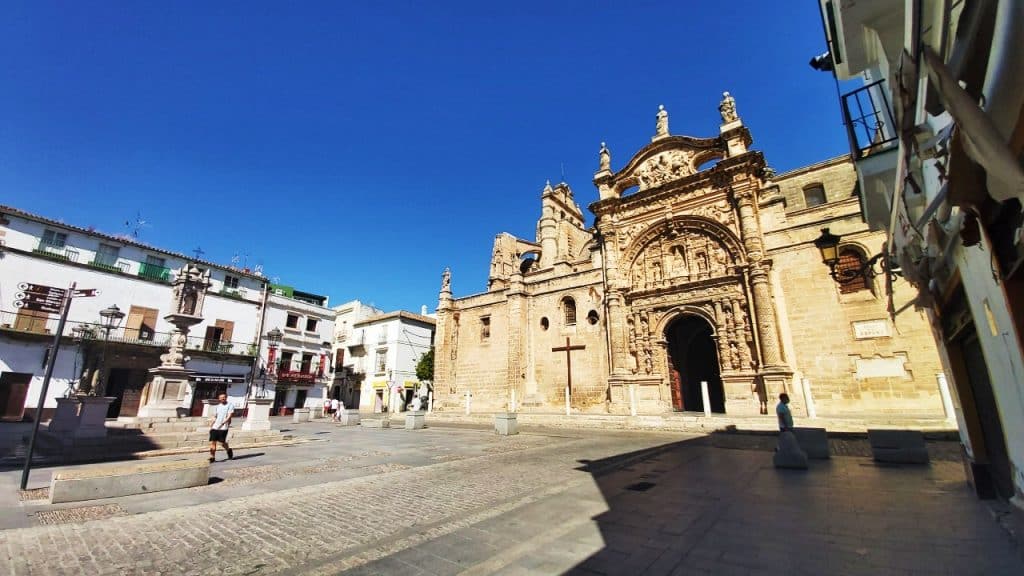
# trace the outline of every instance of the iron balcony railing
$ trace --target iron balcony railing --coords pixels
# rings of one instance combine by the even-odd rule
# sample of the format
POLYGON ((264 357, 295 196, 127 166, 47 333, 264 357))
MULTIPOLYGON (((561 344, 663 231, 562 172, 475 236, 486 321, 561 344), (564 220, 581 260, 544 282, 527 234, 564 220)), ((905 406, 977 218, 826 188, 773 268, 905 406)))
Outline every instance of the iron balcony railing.
POLYGON ((885 80, 879 80, 843 95, 841 99, 843 113, 852 155, 857 160, 894 148, 899 142, 894 118, 887 94, 887 86, 885 80))
MULTIPOLYGON (((109 331, 109 337, 101 324, 71 321, 67 321, 61 335, 71 338, 94 341, 160 347, 165 348, 169 346, 171 333, 154 331, 143 326, 135 328, 123 326, 109 331)), ((19 312, 0 312, 0 330, 53 336, 60 321, 55 314, 23 311, 19 312)), ((224 341, 191 334, 186 340, 186 349, 245 356, 256 356, 256 346, 252 343, 224 341)))
POLYGON ((33 252, 49 258, 74 262, 78 262, 79 258, 79 253, 78 251, 63 244, 59 244, 49 243, 41 240, 37 247, 33 252))
POLYGON ((89 261, 89 266, 103 270, 119 273, 128 273, 129 269, 129 263, 122 261, 111 261, 97 258, 90 262, 89 261))
POLYGON ((158 265, 142 262, 140 265, 138 276, 140 277, 163 282, 169 282, 171 272, 170 268, 158 265))

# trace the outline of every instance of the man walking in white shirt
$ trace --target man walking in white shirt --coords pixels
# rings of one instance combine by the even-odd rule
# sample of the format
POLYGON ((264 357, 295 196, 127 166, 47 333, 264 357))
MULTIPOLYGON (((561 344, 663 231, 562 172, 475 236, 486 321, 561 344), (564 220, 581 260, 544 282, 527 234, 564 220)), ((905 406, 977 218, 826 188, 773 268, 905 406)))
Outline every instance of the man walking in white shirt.
POLYGON ((219 403, 215 406, 209 434, 210 448, 210 456, 209 460, 211 463, 215 462, 215 455, 218 441, 220 442, 227 454, 229 460, 233 458, 233 452, 227 442, 227 436, 234 409, 234 405, 229 402, 225 393, 221 393, 218 397, 219 403))

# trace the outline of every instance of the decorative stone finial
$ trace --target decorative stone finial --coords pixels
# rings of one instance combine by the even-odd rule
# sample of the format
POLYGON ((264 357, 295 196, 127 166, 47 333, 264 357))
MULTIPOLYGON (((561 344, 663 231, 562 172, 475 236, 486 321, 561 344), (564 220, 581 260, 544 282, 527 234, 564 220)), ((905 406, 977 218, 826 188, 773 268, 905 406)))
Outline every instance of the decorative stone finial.
POLYGON ((601 142, 599 168, 599 170, 604 171, 610 171, 610 152, 607 147, 605 142, 601 142))
POLYGON ((550 180, 547 180, 545 186, 543 190, 544 193, 548 193, 553 192, 553 189, 551 185, 550 180))
POLYGON ((723 123, 724 124, 730 123, 738 120, 738 115, 736 109, 736 104, 735 100, 728 91, 723 92, 723 98, 719 105, 719 109, 723 123))
POLYGON ((446 267, 442 275, 442 279, 441 292, 450 292, 451 273, 449 267, 446 267))
POLYGON ((669 136, 668 114, 663 105, 659 105, 659 110, 656 116, 656 133, 652 140, 669 136))

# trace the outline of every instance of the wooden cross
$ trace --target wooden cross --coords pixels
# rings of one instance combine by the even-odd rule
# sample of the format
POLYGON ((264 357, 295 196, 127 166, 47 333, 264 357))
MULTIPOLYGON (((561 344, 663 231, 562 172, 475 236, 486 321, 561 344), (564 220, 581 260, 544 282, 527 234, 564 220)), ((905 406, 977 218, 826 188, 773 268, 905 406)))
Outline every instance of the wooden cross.
POLYGON ((567 383, 570 393, 572 393, 572 381, 571 358, 571 352, 577 350, 581 350, 585 349, 585 345, 570 345, 570 339, 567 335, 566 340, 566 345, 563 347, 556 347, 552 348, 552 352, 560 352, 564 351, 566 353, 567 365, 567 383))

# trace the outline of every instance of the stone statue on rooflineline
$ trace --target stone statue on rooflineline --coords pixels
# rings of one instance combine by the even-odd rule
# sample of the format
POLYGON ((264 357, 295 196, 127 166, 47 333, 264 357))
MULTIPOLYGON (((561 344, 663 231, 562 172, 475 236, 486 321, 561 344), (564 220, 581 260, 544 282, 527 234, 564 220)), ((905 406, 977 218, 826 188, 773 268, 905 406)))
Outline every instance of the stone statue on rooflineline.
POLYGON ((449 267, 446 267, 442 275, 442 279, 441 292, 450 291, 451 272, 449 267))
POLYGON ((607 147, 605 142, 602 142, 600 150, 599 171, 610 171, 610 152, 607 147))
POLYGON ((665 137, 669 136, 668 114, 663 105, 659 105, 659 110, 656 116, 656 132, 654 139, 665 137))
POLYGON ((738 120, 738 115, 736 109, 736 103, 734 98, 727 91, 723 93, 723 98, 719 105, 719 109, 723 123, 725 124, 738 120))

